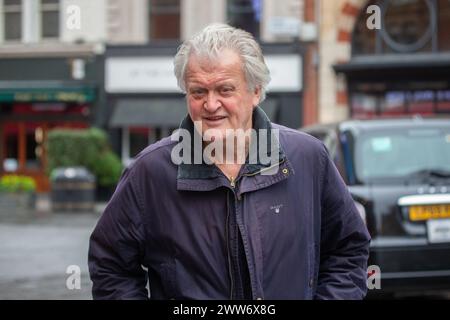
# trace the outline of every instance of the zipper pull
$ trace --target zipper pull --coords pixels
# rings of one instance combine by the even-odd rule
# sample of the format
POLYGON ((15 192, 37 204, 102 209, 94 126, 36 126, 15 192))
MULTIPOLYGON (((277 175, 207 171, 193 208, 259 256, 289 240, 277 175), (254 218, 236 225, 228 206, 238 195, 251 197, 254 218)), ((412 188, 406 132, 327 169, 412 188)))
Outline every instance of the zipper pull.
POLYGON ((230 180, 230 184, 233 189, 235 188, 235 181, 234 177, 231 177, 230 180))

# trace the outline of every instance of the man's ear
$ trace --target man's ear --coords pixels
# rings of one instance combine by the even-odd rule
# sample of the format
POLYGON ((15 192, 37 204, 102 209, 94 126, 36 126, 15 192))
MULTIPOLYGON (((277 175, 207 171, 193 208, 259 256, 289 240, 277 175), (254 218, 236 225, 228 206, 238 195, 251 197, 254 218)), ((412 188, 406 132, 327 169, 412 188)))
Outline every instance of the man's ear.
POLYGON ((253 97, 253 107, 256 107, 259 103, 261 96, 261 88, 262 87, 259 86, 255 87, 255 88, 253 92, 254 96, 253 97))

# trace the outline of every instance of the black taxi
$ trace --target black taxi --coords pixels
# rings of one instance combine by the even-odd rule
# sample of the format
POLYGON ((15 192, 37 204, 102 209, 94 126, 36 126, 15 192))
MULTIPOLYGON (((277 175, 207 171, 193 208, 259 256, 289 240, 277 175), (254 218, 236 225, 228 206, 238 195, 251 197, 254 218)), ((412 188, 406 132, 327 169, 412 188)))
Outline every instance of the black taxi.
POLYGON ((369 262, 369 276, 378 271, 379 285, 369 287, 369 296, 381 293, 422 292, 426 290, 450 290, 450 119, 412 117, 399 119, 349 120, 334 124, 310 126, 300 129, 323 141, 347 185, 372 237, 369 262))

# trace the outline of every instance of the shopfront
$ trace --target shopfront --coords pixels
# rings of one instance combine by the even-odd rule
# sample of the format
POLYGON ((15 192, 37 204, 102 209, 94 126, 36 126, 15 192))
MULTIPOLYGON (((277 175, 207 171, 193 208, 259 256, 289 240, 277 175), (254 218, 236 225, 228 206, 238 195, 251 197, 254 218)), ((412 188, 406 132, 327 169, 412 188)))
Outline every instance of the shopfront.
POLYGON ((46 144, 49 131, 55 128, 85 128, 90 126, 93 122, 98 101, 98 82, 96 78, 96 70, 98 62, 93 58, 42 58, 0 59, 0 70, 2 70, 0 82, 0 151, 1 175, 8 174, 21 174, 33 177, 37 184, 37 192, 45 192, 49 190, 47 148, 46 144))
POLYGON ((348 63, 335 65, 335 72, 345 75, 348 91, 350 113, 353 118, 369 118, 379 116, 401 116, 414 114, 425 115, 450 115, 450 2, 446 0, 416 0, 402 1, 396 0, 368 1, 367 5, 362 9, 355 25, 352 36, 352 58, 348 63), (381 8, 381 29, 371 29, 367 27, 367 7, 375 4, 381 8))

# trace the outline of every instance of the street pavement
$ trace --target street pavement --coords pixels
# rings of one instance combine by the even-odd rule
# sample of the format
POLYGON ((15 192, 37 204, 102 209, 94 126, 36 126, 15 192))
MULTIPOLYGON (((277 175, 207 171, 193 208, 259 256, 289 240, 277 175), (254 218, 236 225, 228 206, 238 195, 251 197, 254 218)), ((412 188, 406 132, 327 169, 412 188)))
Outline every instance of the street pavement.
POLYGON ((49 300, 79 300, 92 299, 91 290, 92 285, 88 275, 87 257, 89 237, 100 215, 100 212, 67 212, 55 213, 47 212, 27 221, 0 221, 0 299, 49 300), (76 272, 65 273, 70 265, 78 266, 80 271, 80 287, 78 290, 75 279, 76 272), (69 288, 65 283, 69 281, 69 288))

